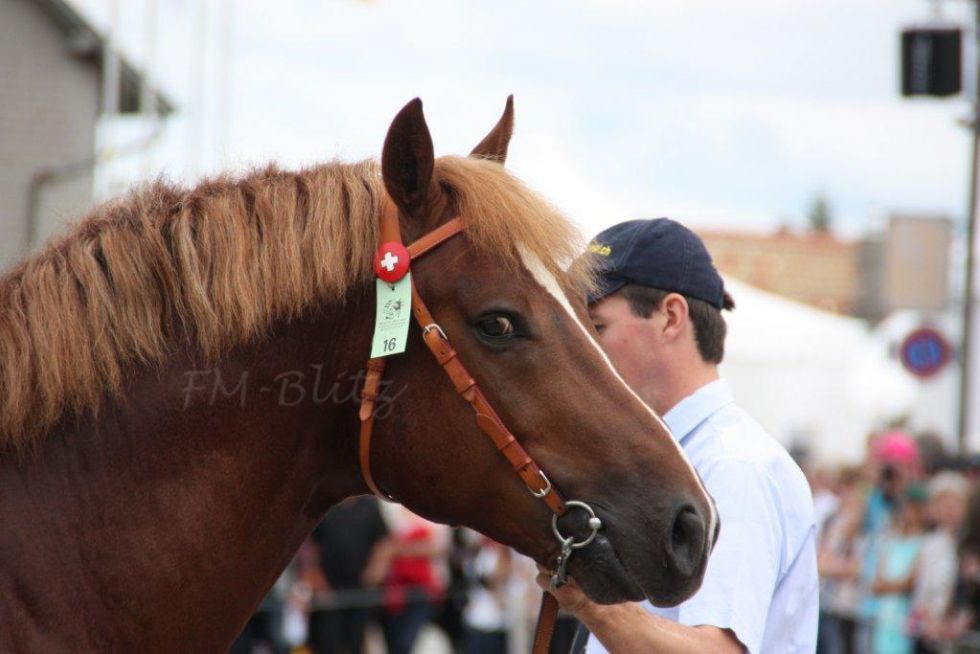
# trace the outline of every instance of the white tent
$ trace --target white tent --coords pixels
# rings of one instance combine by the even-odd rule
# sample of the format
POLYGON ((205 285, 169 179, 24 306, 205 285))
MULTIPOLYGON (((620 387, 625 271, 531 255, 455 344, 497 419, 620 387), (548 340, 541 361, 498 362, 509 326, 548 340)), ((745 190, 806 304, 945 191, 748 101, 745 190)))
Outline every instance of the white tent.
POLYGON ((725 283, 736 302, 736 310, 725 315, 729 328, 722 374, 731 382, 737 401, 785 446, 806 445, 818 462, 856 462, 863 456, 867 434, 887 420, 905 413, 914 401, 915 387, 878 341, 872 339, 864 321, 826 312, 758 289, 729 278, 725 283))

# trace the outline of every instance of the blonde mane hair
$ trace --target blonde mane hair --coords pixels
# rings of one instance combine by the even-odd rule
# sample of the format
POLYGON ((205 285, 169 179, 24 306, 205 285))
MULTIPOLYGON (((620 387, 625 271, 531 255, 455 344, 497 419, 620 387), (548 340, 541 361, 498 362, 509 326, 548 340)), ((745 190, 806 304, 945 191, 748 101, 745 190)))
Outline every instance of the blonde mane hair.
MULTIPOLYGON (((317 305, 341 301, 350 287, 370 282, 384 190, 377 162, 333 163, 291 173, 270 167, 236 179, 221 177, 187 191, 160 181, 93 210, 70 234, 50 244, 0 278, 0 449, 25 450, 67 413, 96 412, 108 394, 122 395, 125 378, 136 368, 157 365, 179 348, 191 346, 212 362, 231 347, 265 335, 276 321, 288 320, 317 305)), ((453 195, 466 226, 466 237, 474 248, 495 253, 511 271, 522 269, 516 243, 536 255, 566 288, 578 293, 590 284, 588 266, 569 266, 583 246, 579 233, 564 217, 495 162, 446 156, 436 161, 434 179, 453 195)))

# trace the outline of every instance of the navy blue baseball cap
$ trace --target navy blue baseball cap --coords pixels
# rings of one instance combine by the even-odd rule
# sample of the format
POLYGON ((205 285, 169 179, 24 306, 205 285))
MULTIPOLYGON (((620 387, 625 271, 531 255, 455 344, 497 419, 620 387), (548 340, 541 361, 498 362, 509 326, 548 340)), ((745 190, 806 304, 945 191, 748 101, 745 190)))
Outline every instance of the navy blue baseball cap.
POLYGON ((720 309, 724 307, 724 284, 704 244, 699 237, 686 227, 668 218, 658 218, 651 220, 636 220, 620 223, 603 231, 595 237, 587 248, 598 261, 597 288, 587 297, 590 304, 610 295, 630 283, 676 293, 702 300, 720 309))

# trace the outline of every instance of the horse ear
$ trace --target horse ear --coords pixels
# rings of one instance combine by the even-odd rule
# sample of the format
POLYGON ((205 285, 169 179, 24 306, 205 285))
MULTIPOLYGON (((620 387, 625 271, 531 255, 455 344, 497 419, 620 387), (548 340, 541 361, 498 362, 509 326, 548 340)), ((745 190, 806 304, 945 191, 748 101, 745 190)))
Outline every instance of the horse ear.
POLYGON ((509 142, 513 131, 513 95, 509 95, 503 114, 494 127, 488 134, 471 152, 470 156, 498 161, 503 164, 506 159, 509 142))
POLYGON ((418 97, 411 101, 395 116, 386 136, 382 153, 382 174, 386 189, 396 204, 409 215, 418 215, 423 208, 428 197, 433 174, 434 158, 432 140, 422 110, 422 102, 418 97))

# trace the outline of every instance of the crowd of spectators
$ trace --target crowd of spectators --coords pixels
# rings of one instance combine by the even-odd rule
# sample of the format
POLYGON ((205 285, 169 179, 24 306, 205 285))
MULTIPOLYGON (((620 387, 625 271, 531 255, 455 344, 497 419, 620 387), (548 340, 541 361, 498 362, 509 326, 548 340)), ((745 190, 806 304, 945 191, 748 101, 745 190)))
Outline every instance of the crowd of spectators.
POLYGON ((537 604, 536 569, 528 559, 514 555, 511 550, 468 529, 450 529, 427 521, 396 505, 385 505, 372 496, 350 498, 332 509, 305 544, 232 648, 233 654, 308 652, 312 654, 359 654, 382 649, 369 646, 370 634, 381 635, 387 654, 410 654, 426 625, 440 630, 441 651, 463 654, 504 654, 515 649, 510 641, 515 624, 530 632, 537 604))
POLYGON ((864 464, 835 471, 809 471, 818 528, 818 566, 821 578, 821 608, 818 654, 898 654, 964 652, 980 651, 975 633, 980 585, 980 500, 975 461, 946 456, 937 438, 926 435, 915 438, 899 429, 871 435, 864 464))

